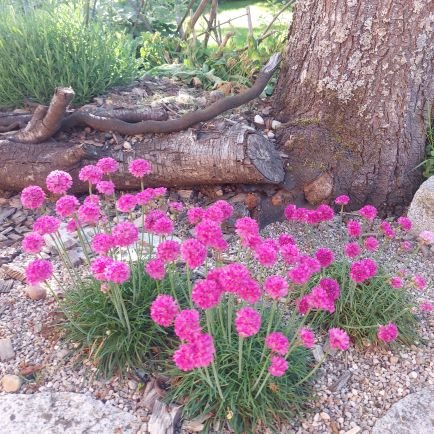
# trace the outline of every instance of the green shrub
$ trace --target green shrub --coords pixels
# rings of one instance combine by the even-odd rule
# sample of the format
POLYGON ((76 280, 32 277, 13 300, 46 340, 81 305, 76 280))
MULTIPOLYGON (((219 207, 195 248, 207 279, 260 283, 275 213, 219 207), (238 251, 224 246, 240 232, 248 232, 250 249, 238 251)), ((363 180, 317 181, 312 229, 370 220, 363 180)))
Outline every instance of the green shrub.
MULTIPOLYGON (((68 320, 64 325, 65 336, 67 340, 76 344, 105 376, 110 377, 115 371, 124 372, 127 368, 144 367, 152 370, 158 362, 158 353, 162 352, 170 343, 171 337, 165 330, 159 327, 150 319, 149 312, 151 303, 161 291, 170 291, 171 285, 169 280, 159 282, 152 279, 143 271, 143 263, 135 265, 132 269, 133 278, 121 286, 121 296, 127 312, 130 331, 117 311, 110 295, 102 292, 98 283, 94 280, 88 280, 78 287, 67 291, 61 307, 68 320), (132 281, 140 282, 134 291, 132 281), (149 357, 152 350, 153 356, 149 357)), ((177 277, 175 287, 179 288, 183 283, 182 279, 177 277)))
POLYGON ((220 422, 226 421, 227 426, 237 433, 256 432, 261 429, 267 428, 280 432, 281 424, 289 421, 305 406, 312 393, 310 380, 313 373, 311 352, 297 343, 294 334, 298 329, 298 320, 286 327, 282 327, 284 320, 280 310, 271 315, 271 309, 265 308, 262 312, 263 324, 268 325, 271 320, 273 330, 282 330, 292 343, 290 352, 287 357, 288 369, 283 377, 267 377, 268 357, 269 351, 264 349, 264 342, 266 335, 266 326, 262 327, 259 333, 246 339, 242 351, 241 375, 239 375, 239 338, 233 327, 230 340, 227 335, 226 323, 233 321, 233 299, 229 298, 224 301, 210 314, 211 318, 209 322, 218 359, 215 363, 215 367, 224 400, 216 389, 215 378, 211 369, 207 375, 208 368, 184 372, 174 369, 167 373, 175 379, 175 384, 168 392, 166 399, 173 402, 183 402, 183 416, 188 419, 212 415, 207 421, 208 427, 219 420, 221 430, 224 430, 220 422))
MULTIPOLYGON (((390 284, 390 277, 380 270, 376 276, 362 283, 357 284, 351 280, 349 275, 350 263, 346 261, 336 262, 326 269, 325 274, 339 282, 341 290, 341 295, 336 301, 334 314, 323 311, 311 314, 315 319, 317 326, 323 330, 335 327, 344 329, 359 346, 365 341, 378 344, 377 331, 379 325, 384 325, 390 322, 395 323, 399 330, 398 341, 405 344, 412 344, 418 337, 416 330, 417 319, 412 311, 414 306, 407 288, 393 288, 390 284)), ((312 279, 309 285, 313 286, 318 283, 319 277, 312 279)))
POLYGON ((40 103, 48 103, 56 86, 71 86, 76 94, 73 103, 80 104, 88 102, 92 97, 102 93, 112 86, 127 83, 137 75, 137 63, 134 57, 134 48, 132 40, 120 32, 112 32, 109 28, 98 22, 91 22, 88 26, 84 26, 80 11, 64 6, 59 6, 51 13, 44 10, 35 10, 26 14, 16 12, 11 8, 4 7, 0 12, 2 16, 0 23, 0 107, 22 106, 24 97, 40 103))

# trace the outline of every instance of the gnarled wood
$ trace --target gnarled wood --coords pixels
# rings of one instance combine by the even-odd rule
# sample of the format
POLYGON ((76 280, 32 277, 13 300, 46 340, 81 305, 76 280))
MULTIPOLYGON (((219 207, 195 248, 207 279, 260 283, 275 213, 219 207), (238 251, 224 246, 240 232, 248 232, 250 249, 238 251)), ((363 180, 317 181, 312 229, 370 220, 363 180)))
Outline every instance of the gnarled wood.
POLYGON ((0 189, 18 191, 30 184, 45 186, 45 179, 50 171, 57 169, 69 171, 74 179, 74 192, 86 191, 87 186, 78 180, 78 172, 83 165, 92 163, 105 156, 111 156, 121 163, 121 171, 113 177, 118 188, 126 190, 140 188, 140 181, 129 174, 127 170, 128 164, 133 158, 145 158, 151 161, 153 168, 153 173, 145 179, 148 186, 184 186, 229 183, 281 183, 284 177, 283 164, 279 154, 266 138, 245 125, 236 125, 231 127, 223 123, 218 130, 202 131, 199 138, 193 130, 162 136, 152 136, 134 145, 134 149, 116 151, 109 147, 99 147, 85 143, 73 145, 66 143, 50 141, 36 146, 0 140, 0 189))

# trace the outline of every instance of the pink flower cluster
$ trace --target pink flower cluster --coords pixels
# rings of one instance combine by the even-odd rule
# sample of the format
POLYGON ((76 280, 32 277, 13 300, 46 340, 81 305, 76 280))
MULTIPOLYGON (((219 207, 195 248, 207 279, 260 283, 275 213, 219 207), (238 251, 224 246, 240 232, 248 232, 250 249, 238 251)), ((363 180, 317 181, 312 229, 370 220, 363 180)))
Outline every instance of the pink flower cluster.
POLYGON ((151 173, 152 169, 151 163, 149 161, 142 159, 137 159, 132 161, 129 165, 129 171, 134 177, 141 178, 151 173))
POLYGON ((119 167, 119 165, 117 161, 110 157, 106 157, 108 158, 103 158, 98 161, 96 165, 101 171, 105 174, 113 173, 117 171, 119 167))
POLYGON ((56 213, 61 217, 65 218, 70 216, 75 213, 80 205, 79 201, 75 196, 69 195, 65 195, 58 199, 55 206, 56 213))
POLYGON ((341 195, 335 198, 335 204, 340 205, 347 205, 350 201, 350 200, 349 196, 345 195, 341 195))
POLYGON ((113 240, 113 245, 121 247, 126 247, 134 243, 138 240, 138 229, 134 224, 127 221, 119 223, 113 228, 112 232, 113 240))
POLYGON ((153 210, 147 214, 145 220, 144 224, 144 228, 149 232, 161 235, 169 235, 173 232, 174 226, 173 221, 163 212, 159 210, 153 210))
POLYGON ((265 342, 266 347, 275 353, 283 356, 287 354, 289 347, 289 342, 287 338, 283 333, 279 332, 272 332, 266 337, 265 342))
POLYGON ((302 327, 299 331, 299 336, 300 340, 305 347, 311 349, 309 348, 313 348, 315 342, 315 338, 314 334, 312 330, 306 327, 302 327))
POLYGON ((79 179, 84 182, 88 182, 90 184, 96 184, 101 180, 103 176, 103 172, 99 166, 95 165, 87 165, 82 168, 79 173, 79 179))
POLYGON ((190 269, 194 269, 198 267, 204 263, 206 258, 207 252, 206 247, 199 241, 195 239, 188 239, 181 244, 181 256, 182 258, 190 269))
POLYGON ((149 260, 145 266, 145 270, 148 275, 152 278, 156 280, 163 280, 165 276, 165 263, 159 258, 155 258, 150 260, 149 260))
POLYGON ((53 193, 58 194, 65 194, 67 190, 69 190, 72 186, 72 178, 70 174, 66 172, 58 170, 54 170, 46 178, 46 185, 48 190, 53 193))
POLYGON ((398 329, 396 325, 391 322, 386 325, 379 325, 377 335, 378 339, 384 342, 389 343, 393 341, 397 338, 398 334, 398 329))
POLYGON ((261 325, 261 315, 254 309, 250 307, 246 306, 237 311, 235 321, 235 327, 239 336, 245 338, 252 336, 258 333, 261 325))
POLYGON ((331 349, 335 349, 344 350, 348 349, 350 342, 349 336, 347 334, 344 330, 337 328, 332 328, 328 330, 329 340, 329 344, 331 349))
POLYGON ((286 207, 284 213, 286 218, 291 221, 296 221, 301 223, 305 223, 313 225, 318 224, 322 222, 328 221, 333 219, 335 214, 332 208, 327 205, 323 204, 318 206, 316 210, 310 210, 303 208, 298 208, 294 205, 291 204, 286 207))
POLYGON ((166 327, 169 327, 174 321, 179 311, 178 305, 176 301, 172 296, 166 295, 159 295, 152 303, 150 312, 152 320, 159 325, 166 327))
POLYGON ((128 213, 132 211, 136 207, 137 203, 137 197, 131 194, 125 194, 121 196, 120 196, 116 203, 116 206, 119 211, 128 213))
POLYGON ((193 341, 180 345, 179 349, 174 352, 173 359, 178 368, 183 371, 190 371, 196 368, 200 368, 209 366, 213 362, 215 351, 213 339, 210 335, 205 333, 206 334, 200 334, 195 337, 193 341))
POLYGON ((288 363, 285 358, 277 356, 272 356, 271 361, 268 371, 271 375, 275 377, 279 377, 283 376, 288 368, 288 363))
POLYGON ((43 259, 36 259, 28 264, 25 270, 25 273, 27 281, 30 285, 35 285, 39 283, 43 282, 47 280, 52 276, 53 272, 53 268, 52 263, 48 261, 43 259))
POLYGON ((36 209, 42 206, 46 198, 45 192, 38 186, 31 185, 27 187, 22 190, 21 197, 21 202, 25 208, 32 209, 36 209))
POLYGON ((373 221, 377 215, 378 211, 377 210, 374 206, 370 205, 366 205, 359 210, 359 214, 364 218, 368 220, 373 221))
POLYGON ((351 264, 350 271, 350 276, 353 281, 357 283, 361 283, 375 276, 377 272, 377 265, 374 260, 367 258, 351 264))
POLYGON ((47 215, 43 215, 35 220, 33 226, 33 230, 41 235, 50 234, 57 232, 60 226, 60 220, 52 216, 47 215))
POLYGON ((288 283, 283 277, 275 275, 266 277, 264 284, 264 289, 267 294, 273 299, 278 299, 284 297, 288 294, 288 283))
POLYGON ((125 262, 117 261, 105 256, 100 256, 91 261, 91 271, 95 279, 102 281, 107 281, 112 282, 117 284, 121 284, 125 282, 129 279, 130 275, 130 271, 129 267, 125 262))

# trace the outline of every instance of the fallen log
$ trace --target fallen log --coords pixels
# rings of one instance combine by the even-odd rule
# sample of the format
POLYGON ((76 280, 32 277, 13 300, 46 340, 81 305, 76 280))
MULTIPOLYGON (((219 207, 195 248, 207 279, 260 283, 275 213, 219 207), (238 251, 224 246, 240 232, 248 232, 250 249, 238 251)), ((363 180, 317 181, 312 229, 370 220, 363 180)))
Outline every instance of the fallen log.
POLYGON ((199 135, 193 130, 189 130, 167 135, 152 135, 133 145, 131 149, 114 150, 112 146, 96 146, 92 144, 48 141, 34 146, 0 139, 0 189, 18 191, 30 184, 45 186, 45 179, 49 172, 58 169, 70 172, 74 180, 74 192, 87 192, 87 186, 78 180, 78 172, 83 165, 92 164, 99 158, 110 156, 121 164, 120 172, 113 179, 120 190, 138 189, 141 181, 129 175, 127 168, 130 161, 135 158, 146 158, 153 164, 153 173, 146 180, 147 186, 186 186, 228 183, 277 184, 283 181, 284 175, 283 163, 273 144, 265 137, 246 125, 238 124, 228 127, 227 123, 220 123, 218 129, 200 131, 199 135))

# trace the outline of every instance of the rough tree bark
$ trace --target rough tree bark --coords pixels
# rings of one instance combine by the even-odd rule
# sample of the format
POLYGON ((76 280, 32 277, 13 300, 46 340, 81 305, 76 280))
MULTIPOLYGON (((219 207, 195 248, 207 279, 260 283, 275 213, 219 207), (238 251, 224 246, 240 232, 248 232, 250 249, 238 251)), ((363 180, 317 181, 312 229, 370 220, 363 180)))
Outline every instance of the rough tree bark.
POLYGON ((408 203, 421 180, 420 170, 413 170, 423 160, 427 115, 433 100, 432 60, 433 38, 430 20, 430 2, 423 0, 395 1, 386 0, 298 0, 289 32, 289 39, 274 99, 274 112, 284 124, 278 135, 281 150, 288 155, 291 179, 287 182, 311 203, 329 200, 339 194, 350 194, 353 208, 369 201, 384 211, 398 211, 408 203))
POLYGON ((75 192, 86 192, 87 186, 78 180, 78 172, 84 164, 93 164, 97 159, 107 156, 111 156, 121 163, 121 170, 113 179, 120 190, 136 189, 140 187, 140 181, 128 174, 128 163, 135 158, 146 158, 152 162, 153 172, 146 180, 147 186, 185 186, 223 183, 266 183, 277 184, 283 181, 284 176, 283 163, 273 144, 264 137, 245 125, 239 124, 230 127, 222 122, 217 129, 200 132, 199 136, 193 129, 168 135, 152 135, 140 142, 135 144, 132 150, 115 151, 112 147, 100 147, 88 144, 75 144, 50 141, 36 145, 0 140, 0 189, 19 191, 30 184, 45 186, 45 179, 49 172, 56 169, 68 171, 73 176, 75 192))

